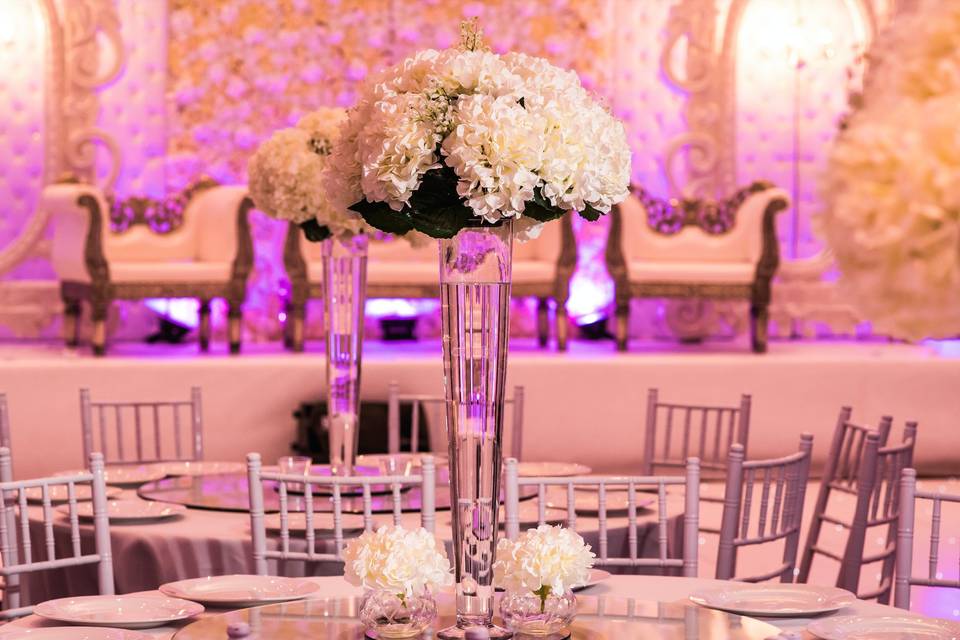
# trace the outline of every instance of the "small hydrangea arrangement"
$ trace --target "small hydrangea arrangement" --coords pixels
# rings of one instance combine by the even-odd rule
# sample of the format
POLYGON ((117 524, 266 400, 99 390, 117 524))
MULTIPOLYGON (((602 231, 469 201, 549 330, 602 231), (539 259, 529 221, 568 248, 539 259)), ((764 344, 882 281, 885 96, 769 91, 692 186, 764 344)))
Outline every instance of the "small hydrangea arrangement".
POLYGON ((361 619, 368 628, 376 630, 380 637, 389 638, 417 637, 436 617, 437 609, 431 591, 453 583, 450 562, 441 543, 425 529, 407 530, 400 526, 385 526, 373 531, 367 531, 347 544, 343 553, 345 578, 351 585, 363 587, 369 591, 361 608, 361 619))
POLYGON ((523 533, 514 541, 502 538, 498 544, 494 572, 494 583, 507 592, 501 603, 500 610, 505 623, 514 630, 533 634, 552 633, 567 627, 575 616, 576 602, 571 590, 574 586, 586 584, 596 556, 578 533, 569 529, 544 524, 523 533))
POLYGON ((484 49, 476 24, 465 24, 460 48, 422 51, 393 67, 370 77, 360 90, 359 102, 350 110, 323 176, 328 195, 337 206, 354 210, 372 227, 401 236, 416 231, 435 238, 452 238, 463 228, 496 224, 512 219, 518 240, 535 237, 540 225, 574 210, 587 220, 595 220, 628 195, 631 160, 623 125, 591 97, 574 72, 561 69, 542 59, 518 53, 498 55, 484 49))
POLYGON ((249 187, 252 198, 258 209, 276 219, 289 221, 299 225, 310 241, 321 241, 329 237, 362 233, 366 226, 359 217, 343 208, 336 208, 325 195, 322 173, 338 137, 339 128, 347 115, 342 109, 323 108, 303 116, 294 127, 280 130, 260 145, 248 164, 249 187))

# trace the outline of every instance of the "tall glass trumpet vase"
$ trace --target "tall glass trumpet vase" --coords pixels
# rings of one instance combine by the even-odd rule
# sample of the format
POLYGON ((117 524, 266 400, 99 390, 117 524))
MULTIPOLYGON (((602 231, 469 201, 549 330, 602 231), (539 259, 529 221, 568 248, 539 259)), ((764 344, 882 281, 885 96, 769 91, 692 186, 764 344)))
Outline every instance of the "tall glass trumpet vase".
POLYGON ((450 464, 450 483, 456 589, 457 621, 455 626, 439 631, 438 637, 445 640, 464 638, 466 627, 487 626, 491 638, 510 638, 512 633, 493 624, 494 602, 493 567, 497 542, 505 382, 508 350, 512 252, 512 223, 508 221, 499 226, 466 228, 450 240, 440 240, 440 271, 444 372, 450 464))
POLYGON ((361 234, 350 237, 330 238, 323 242, 323 284, 326 333, 327 415, 326 422, 329 438, 330 463, 333 474, 351 476, 357 454, 359 418, 359 396, 366 288, 368 236, 361 234))

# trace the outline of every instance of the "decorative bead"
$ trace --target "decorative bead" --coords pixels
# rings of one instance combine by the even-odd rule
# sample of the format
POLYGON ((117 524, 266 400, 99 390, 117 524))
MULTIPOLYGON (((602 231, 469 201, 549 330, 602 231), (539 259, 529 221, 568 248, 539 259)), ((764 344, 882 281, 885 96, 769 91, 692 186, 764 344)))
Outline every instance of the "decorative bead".
POLYGON ((490 637, 489 632, 486 627, 478 626, 472 627, 465 630, 465 640, 489 640, 490 637))
POLYGON ((229 624, 227 628, 227 636, 230 638, 243 638, 249 636, 251 632, 250 625, 245 622, 235 622, 229 624))

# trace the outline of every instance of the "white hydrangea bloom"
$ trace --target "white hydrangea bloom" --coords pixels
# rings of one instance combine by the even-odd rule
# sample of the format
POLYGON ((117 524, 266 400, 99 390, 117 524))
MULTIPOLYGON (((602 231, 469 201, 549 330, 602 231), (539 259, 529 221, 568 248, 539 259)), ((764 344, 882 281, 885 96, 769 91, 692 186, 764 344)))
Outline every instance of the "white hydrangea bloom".
POLYGON ((503 537, 498 543, 494 568, 494 580, 497 585, 512 593, 524 593, 537 591, 548 586, 554 594, 561 594, 576 585, 587 583, 595 556, 579 534, 569 529, 543 524, 520 535, 515 542, 503 537))
POLYGON ((347 544, 343 554, 344 560, 345 579, 351 584, 369 589, 384 590, 397 594, 410 595, 422 592, 425 588, 434 589, 451 584, 453 580, 450 563, 441 542, 424 529, 407 530, 399 526, 385 526, 373 531, 367 531, 347 544))

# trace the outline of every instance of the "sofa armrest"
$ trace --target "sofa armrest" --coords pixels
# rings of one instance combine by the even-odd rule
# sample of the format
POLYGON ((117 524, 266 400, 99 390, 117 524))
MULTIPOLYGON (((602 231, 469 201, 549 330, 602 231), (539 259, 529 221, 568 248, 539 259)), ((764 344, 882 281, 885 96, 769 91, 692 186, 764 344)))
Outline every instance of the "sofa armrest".
POLYGON ((91 184, 61 183, 47 186, 42 193, 41 204, 48 212, 54 227, 51 256, 51 262, 59 280, 86 283, 109 283, 109 268, 103 251, 103 236, 107 229, 109 208, 101 190, 91 184))
POLYGON ((748 251, 750 261, 758 264, 763 263, 773 264, 774 270, 779 262, 779 246, 776 230, 776 216, 789 206, 790 198, 785 190, 769 186, 765 188, 758 188, 745 199, 736 212, 737 225, 743 225, 748 236, 748 251))

